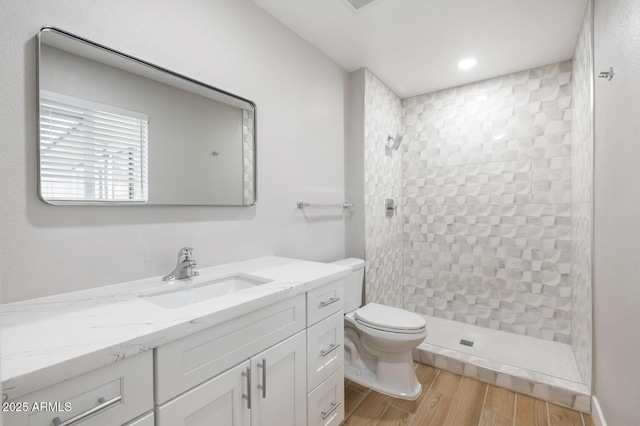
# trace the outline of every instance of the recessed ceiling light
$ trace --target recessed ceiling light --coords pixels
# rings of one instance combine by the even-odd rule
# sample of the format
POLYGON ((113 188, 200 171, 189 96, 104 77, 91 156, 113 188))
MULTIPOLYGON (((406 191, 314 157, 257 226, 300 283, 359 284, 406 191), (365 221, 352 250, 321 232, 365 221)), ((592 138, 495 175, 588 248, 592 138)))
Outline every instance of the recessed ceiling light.
POLYGON ((465 59, 459 62, 458 64, 458 68, 464 70, 472 68, 477 64, 477 60, 476 59, 468 58, 470 59, 465 59))

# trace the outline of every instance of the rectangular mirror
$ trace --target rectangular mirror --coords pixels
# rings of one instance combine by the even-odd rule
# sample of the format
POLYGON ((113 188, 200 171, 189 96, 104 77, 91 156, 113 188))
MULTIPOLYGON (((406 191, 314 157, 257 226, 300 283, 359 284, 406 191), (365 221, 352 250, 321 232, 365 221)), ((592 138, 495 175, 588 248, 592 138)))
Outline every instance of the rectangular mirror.
POLYGON ((48 204, 119 205, 205 205, 238 206, 254 205, 256 198, 256 117, 255 104, 248 100, 52 27, 44 27, 39 34, 39 167, 38 192, 41 199, 48 204))

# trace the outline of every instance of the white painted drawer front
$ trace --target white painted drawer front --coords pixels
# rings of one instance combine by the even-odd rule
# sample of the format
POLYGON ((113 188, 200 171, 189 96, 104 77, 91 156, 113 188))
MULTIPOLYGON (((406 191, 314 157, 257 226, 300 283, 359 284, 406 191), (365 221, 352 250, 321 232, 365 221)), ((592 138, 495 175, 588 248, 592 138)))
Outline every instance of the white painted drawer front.
POLYGON ((342 367, 308 395, 308 417, 307 426, 338 426, 344 419, 344 368, 342 367))
POLYGON ((153 372, 152 351, 146 352, 71 379, 16 399, 11 402, 26 404, 30 408, 25 412, 4 412, 4 424, 14 426, 54 426, 54 418, 58 418, 61 423, 75 417, 87 419, 73 423, 85 426, 111 426, 123 424, 139 416, 153 408, 153 372), (34 411, 34 404, 51 403, 49 407, 41 406, 41 411, 34 411), (59 405, 60 410, 54 410, 56 401, 59 405))
MULTIPOLYGON (((214 378, 209 380, 180 396, 158 407, 157 426, 211 426, 215 425, 234 426, 249 426, 251 422, 251 412, 248 407, 249 400, 242 397, 249 395, 248 386, 249 382, 247 376, 242 374, 251 374, 249 361, 245 361, 214 378)), ((254 392, 252 399, 256 397, 254 392)))
POLYGON ((295 297, 212 327, 208 329, 157 348, 156 368, 157 368, 156 382, 158 403, 164 402, 182 393, 261 351, 305 328, 304 294, 295 297))
POLYGON ((312 290, 307 293, 307 325, 308 327, 325 318, 343 309, 344 304, 343 295, 343 280, 339 280, 316 289, 312 290))
POLYGON ((154 426, 154 422, 155 422, 153 413, 150 413, 140 418, 128 423, 122 426, 154 426))
POLYGON ((342 310, 314 325, 307 330, 307 362, 308 380, 307 378, 308 391, 312 390, 339 368, 343 366, 344 360, 344 350, 343 346, 344 338, 344 317, 342 310))

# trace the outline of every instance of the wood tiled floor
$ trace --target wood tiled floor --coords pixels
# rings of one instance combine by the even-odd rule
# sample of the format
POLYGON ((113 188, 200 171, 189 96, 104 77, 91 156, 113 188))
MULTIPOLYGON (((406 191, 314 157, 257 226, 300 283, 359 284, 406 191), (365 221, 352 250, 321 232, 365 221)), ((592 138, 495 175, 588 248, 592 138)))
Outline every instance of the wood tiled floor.
POLYGON ((417 376, 423 387, 422 393, 416 401, 409 401, 388 397, 349 380, 345 380, 345 426, 401 425, 410 426, 486 426, 490 425, 503 426, 593 426, 592 417, 588 415, 468 378, 421 364, 416 364, 417 376))

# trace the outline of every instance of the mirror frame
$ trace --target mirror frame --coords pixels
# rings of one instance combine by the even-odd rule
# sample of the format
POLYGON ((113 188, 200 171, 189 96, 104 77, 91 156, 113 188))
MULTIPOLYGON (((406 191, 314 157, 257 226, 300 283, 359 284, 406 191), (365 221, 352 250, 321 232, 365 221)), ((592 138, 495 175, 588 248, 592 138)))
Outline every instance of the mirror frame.
POLYGON ((43 26, 37 35, 36 81, 37 113, 38 120, 37 129, 37 196, 43 202, 50 205, 108 206, 120 207, 125 206, 129 207, 144 206, 159 206, 163 207, 170 206, 227 207, 249 207, 257 204, 257 108, 255 103, 248 99, 205 83, 119 51, 53 26, 43 26), (121 58, 166 74, 172 77, 176 77, 206 89, 211 90, 249 104, 253 109, 253 151, 252 155, 253 167, 253 198, 251 204, 197 204, 167 203, 163 204, 145 203, 131 203, 100 201, 54 201, 43 199, 41 184, 40 126, 41 96, 41 63, 42 39, 44 31, 51 31, 70 38, 121 58))

